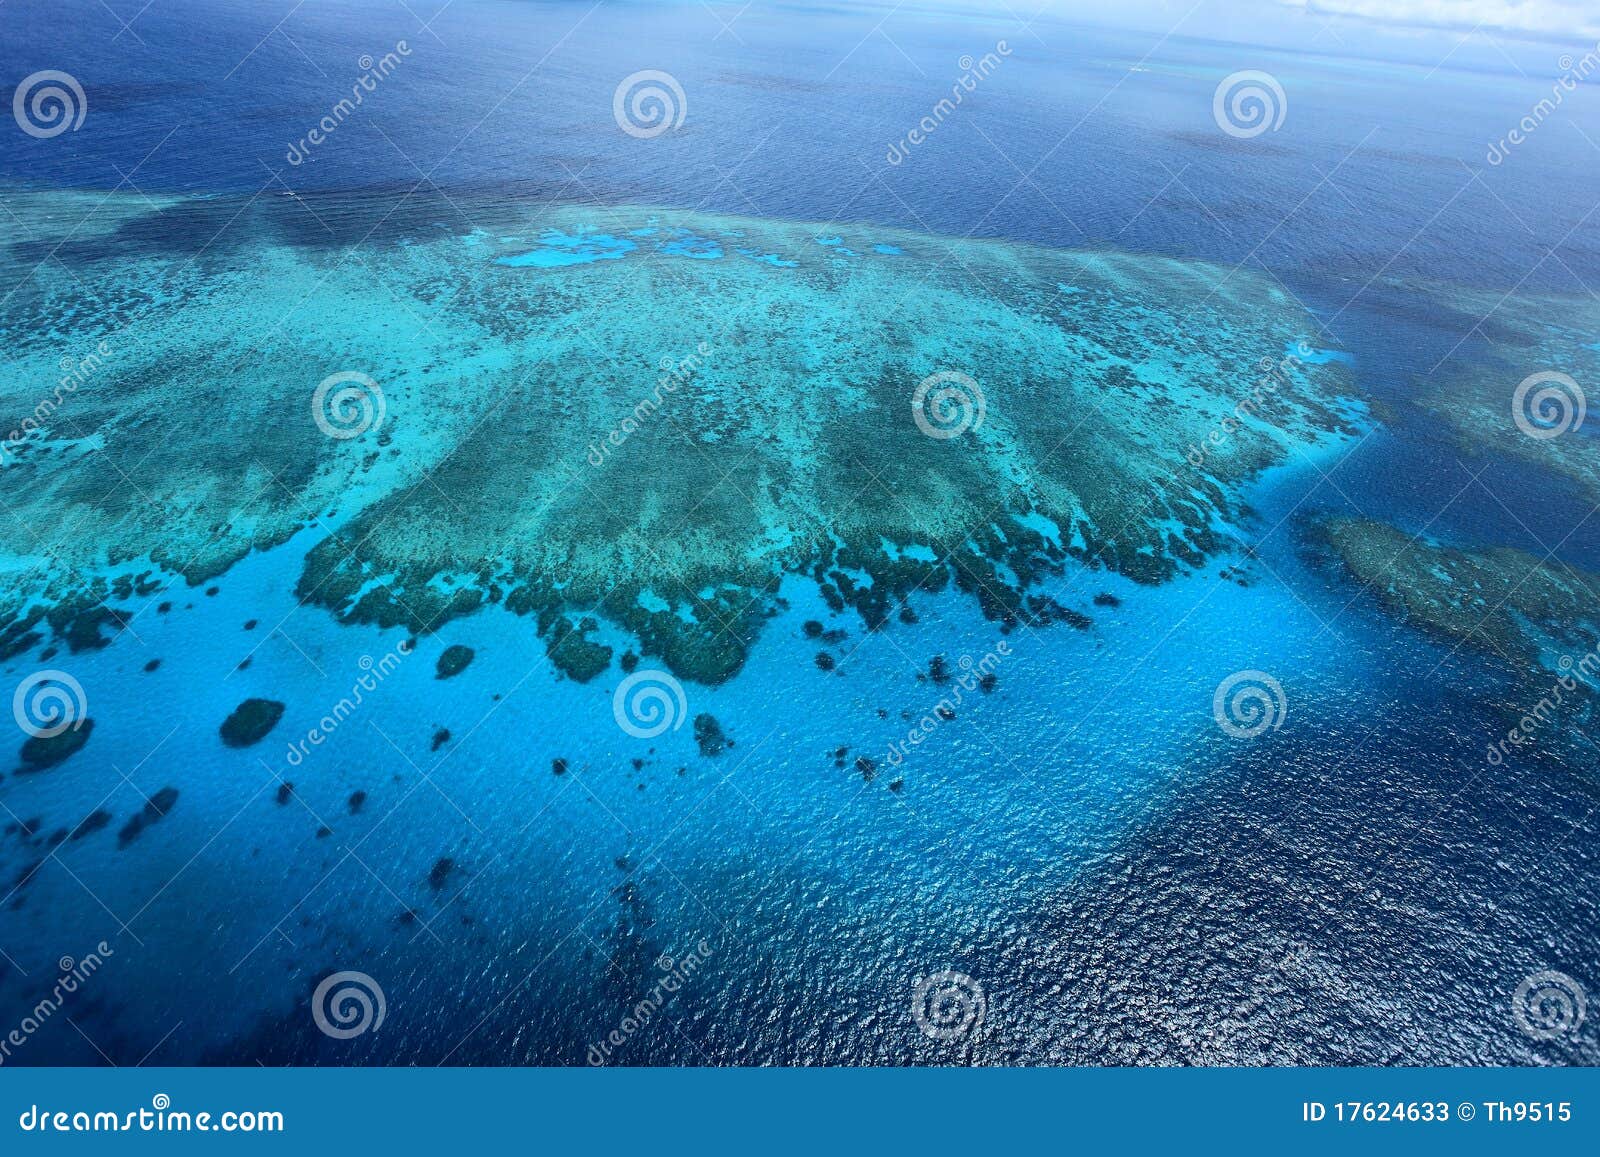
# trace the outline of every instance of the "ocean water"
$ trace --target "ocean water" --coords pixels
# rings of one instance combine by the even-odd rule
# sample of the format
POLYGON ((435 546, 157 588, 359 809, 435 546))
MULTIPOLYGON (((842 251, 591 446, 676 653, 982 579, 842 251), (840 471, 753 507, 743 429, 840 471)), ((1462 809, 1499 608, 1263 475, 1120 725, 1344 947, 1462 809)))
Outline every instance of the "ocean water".
MULTIPOLYGON (((50 668, 78 682, 93 733, 59 765, 1 778, 0 1019, 21 1025, 70 959, 105 962, 5 1063, 1595 1063, 1595 1021, 1545 1040, 1519 1028, 1512 994, 1542 969, 1599 986, 1593 712, 1580 701, 1518 757, 1491 766, 1484 748, 1549 680, 1414 624, 1339 567, 1314 533, 1320 517, 1351 514, 1461 548, 1510 547, 1579 571, 1600 569, 1593 494, 1571 464, 1499 450, 1499 428, 1440 420, 1541 369, 1584 371, 1600 240, 1576 129, 1600 136, 1591 87, 1502 166, 1482 155, 1539 88, 1515 70, 1409 63, 975 15, 880 13, 780 4, 717 14, 696 5, 338 3, 291 11, 187 0, 114 17, 100 5, 6 5, 0 79, 59 67, 85 85, 84 127, 1 150, 7 404, 19 417, 102 338, 116 352, 6 464, 5 615, 40 597, 70 610, 3 661, 9 687, 50 668), (984 423, 947 442, 918 434, 903 403, 918 379, 958 361, 987 387, 984 423), (1184 456, 1245 394, 1257 363, 1304 350, 1275 426, 1241 432, 1200 476, 1184 456), (1210 108, 1217 81, 1240 68, 1268 68, 1290 96, 1283 129, 1246 141, 1219 132, 1210 108), (307 404, 319 379, 358 366, 384 386, 385 422, 346 441, 321 434, 307 404), (641 140, 612 119, 617 81, 642 68, 671 72, 688 106, 681 129, 641 140), (361 972, 383 992, 383 1022, 347 1039, 319 1029, 315 989, 332 973, 361 972), (1236 672, 1267 672, 1283 689, 1273 728, 1241 741, 1218 724, 1213 696, 1236 672), (896 165, 885 152, 999 40, 1011 49, 972 99, 896 165), (592 468, 585 456, 709 332, 684 394, 592 468), (667 688, 668 729, 641 739, 618 725, 626 653, 667 688), (285 154, 400 39, 409 53, 299 164, 285 154), (285 705, 265 739, 235 749, 218 728, 248 698, 285 705), (960 1032, 928 1032, 925 978, 954 987, 960 1032), (122 574, 131 588, 72 603, 66 588, 122 574), (438 677, 448 646, 473 648, 463 672, 438 677), (875 625, 869 592, 900 582, 913 569, 875 625), (1125 396, 1100 383, 1117 362, 1138 385, 1125 396), (1007 609, 1013 592, 1049 597, 1055 608, 1007 609), (969 558, 948 582, 914 566, 969 558)), ((1552 71, 1555 49, 1518 45, 1524 72, 1552 71)))

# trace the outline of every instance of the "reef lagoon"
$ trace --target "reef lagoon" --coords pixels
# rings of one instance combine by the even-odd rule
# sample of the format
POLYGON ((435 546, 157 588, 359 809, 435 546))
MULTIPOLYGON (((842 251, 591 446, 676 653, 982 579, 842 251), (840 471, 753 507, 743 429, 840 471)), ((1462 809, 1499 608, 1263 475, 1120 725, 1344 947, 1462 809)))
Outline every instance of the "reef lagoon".
MULTIPOLYGON (((4 1064, 1596 1064, 1595 1022, 1532 1033, 1523 981, 1552 972, 1597 992, 1595 707, 1600 690, 1600 459, 1576 403, 1600 374, 1594 298, 1600 235, 1564 156, 1536 150, 1475 172, 1505 64, 1439 67, 1392 43, 1389 64, 1186 37, 908 12, 885 47, 864 14, 755 5, 726 39, 677 10, 461 1, 422 18, 377 0, 287 18, 292 47, 247 6, 186 0, 141 14, 138 60, 85 36, 59 62, 88 77, 86 129, 0 151, 0 669, 19 724, 0 781, 0 1022, 32 1025, 4 1064), (1283 133, 1241 138, 1212 120, 1217 82, 1263 53, 1295 102, 1283 133), (958 56, 1010 37, 979 97, 901 160, 883 161, 958 56), (629 134, 610 101, 625 73, 666 64, 688 95, 683 132, 629 134), (317 149, 288 160, 356 57, 409 36, 392 76, 317 149), (75 978, 59 1018, 34 1015, 59 973, 75 978), (974 168, 985 142, 1026 163, 974 168)), ((13 83, 62 41, 42 6, 23 3, 0 49, 13 83)))

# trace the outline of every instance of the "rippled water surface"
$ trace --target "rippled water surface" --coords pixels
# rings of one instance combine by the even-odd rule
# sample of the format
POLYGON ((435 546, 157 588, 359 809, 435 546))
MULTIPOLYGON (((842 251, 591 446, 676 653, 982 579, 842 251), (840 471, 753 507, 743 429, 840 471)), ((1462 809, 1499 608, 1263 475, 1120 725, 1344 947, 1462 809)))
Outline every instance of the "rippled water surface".
POLYGON ((75 132, 8 135, 0 160, 5 529, 0 540, 0 671, 19 720, 0 788, 0 1027, 26 1026, 7 1063, 1595 1063, 1595 1021, 1540 1036, 1515 1015, 1518 985, 1544 970, 1600 992, 1592 652, 1600 628, 1594 425, 1534 438, 1512 419, 1517 383, 1540 370, 1600 382, 1600 229, 1575 129, 1600 137, 1592 85, 1502 165, 1482 151, 1538 94, 1543 47, 1517 44, 1517 64, 1439 66, 1414 44, 1399 62, 1004 18, 900 13, 758 5, 739 15, 690 5, 339 2, 286 12, 240 3, 162 0, 141 14, 27 0, 0 8, 0 80, 59 68, 82 84, 87 115, 75 132), (1240 69, 1270 70, 1289 102, 1277 131, 1233 136, 1212 117, 1218 82, 1240 69), (612 98, 641 69, 670 73, 680 125, 630 133, 612 98), (994 63, 920 145, 888 153, 986 53, 994 63), (1503 757, 1491 747, 1571 671, 1566 695, 1503 757), (390 53, 356 109, 329 112, 390 53), (63 971, 74 979, 57 1015, 37 1016, 63 971), (366 1006, 323 982, 350 972, 366 1006))

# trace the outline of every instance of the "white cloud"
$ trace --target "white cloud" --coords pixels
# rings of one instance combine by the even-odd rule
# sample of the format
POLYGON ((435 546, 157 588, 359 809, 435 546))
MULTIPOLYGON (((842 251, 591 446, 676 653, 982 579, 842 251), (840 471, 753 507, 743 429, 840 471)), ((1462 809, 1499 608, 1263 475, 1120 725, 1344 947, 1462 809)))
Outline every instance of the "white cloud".
POLYGON ((1290 6, 1316 13, 1354 16, 1382 23, 1512 31, 1564 37, 1600 37, 1600 17, 1593 0, 1282 0, 1290 6))

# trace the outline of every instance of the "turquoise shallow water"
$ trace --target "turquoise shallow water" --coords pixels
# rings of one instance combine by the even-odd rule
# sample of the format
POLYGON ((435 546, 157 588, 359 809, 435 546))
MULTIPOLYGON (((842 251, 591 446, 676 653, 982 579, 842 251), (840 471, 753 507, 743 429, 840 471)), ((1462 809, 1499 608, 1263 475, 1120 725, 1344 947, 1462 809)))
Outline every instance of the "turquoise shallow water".
MULTIPOLYGON (((1152 590, 1092 571, 1064 584, 1123 599, 1082 633, 1061 626, 1002 637, 958 596, 913 598, 920 622, 868 635, 853 616, 833 616, 804 582, 785 585, 790 608, 770 625, 733 684, 688 688, 689 711, 714 713, 734 746, 712 759, 701 755, 687 726, 649 741, 623 735, 611 714, 616 672, 586 686, 558 677, 527 620, 490 608, 419 644, 322 746, 291 765, 288 748, 353 688, 363 660, 397 652, 405 632, 345 626, 289 597, 304 538, 238 563, 209 597, 195 590, 103 651, 73 660, 97 720, 93 746, 68 767, 10 787, 7 804, 62 816, 94 797, 120 820, 162 787, 178 788, 178 806, 124 851, 105 832, 72 843, 27 886, 26 903, 6 917, 40 943, 63 943, 102 925, 121 948, 82 1021, 102 1047, 133 1048, 183 1021, 206 1029, 173 1034, 171 1061, 232 1058, 578 1063, 660 968, 655 961, 708 947, 709 962, 654 1032, 629 1040, 617 1063, 703 1063, 714 1058, 938 1060, 945 1054, 899 1015, 916 961, 934 959, 985 971, 992 1027, 973 1047, 1016 1059, 1085 1059, 1122 1050, 1060 1012, 1039 1023, 1038 964, 1013 976, 1014 958, 1070 942, 1043 917, 1058 897, 1138 860, 1128 849, 1186 798, 1237 793, 1251 769, 1290 765, 1334 735, 1434 733, 1417 717, 1388 720, 1390 687, 1447 657, 1371 614, 1332 619, 1340 599, 1305 572, 1286 522, 1339 447, 1254 489, 1263 550, 1241 586, 1208 571, 1152 590), (344 1053, 302 1024, 308 989, 326 964, 357 961, 384 985, 394 1029, 344 1053), (1215 729, 1209 699, 1218 681, 1245 666, 1292 673, 1283 728, 1246 753, 1215 729), (884 753, 951 690, 924 681, 930 658, 988 655, 1004 644, 993 693, 970 695, 895 767, 884 753), (226 752, 214 737, 219 714, 247 695, 270 695, 290 704, 275 732, 256 748, 226 752), (844 631, 836 672, 819 671, 801 625, 811 617, 844 631), (450 642, 477 650, 465 673, 440 682, 434 660, 450 642), (821 1001, 838 1014, 798 1027, 761 1013, 821 1001), (853 763, 861 753, 880 765, 870 783, 853 763), (201 983, 174 958, 206 961, 201 983), (455 866, 441 882, 429 878, 446 856, 455 866), (294 783, 293 799, 275 802, 281 779, 294 783)), ((1287 1059, 1282 1046, 1249 1034, 1201 1055, 1287 1059)), ((1081 987, 1089 976, 1067 956, 1054 961, 1058 984, 1081 987)), ((1406 766, 1408 778, 1450 755, 1440 750, 1406 766)), ((1343 777, 1329 805, 1350 806, 1353 783, 1343 777)))
MULTIPOLYGON (((161 787, 177 787, 180 805, 128 849, 87 837, 38 873, 18 914, 53 942, 92 922, 90 890, 155 952, 133 948, 103 989, 117 1032, 135 1040, 184 1008, 216 1028, 212 1049, 304 999, 304 961, 356 954, 384 975, 394 1011, 462 968, 477 999, 539 995, 555 1009, 605 1000, 613 953, 680 954, 705 937, 716 951, 705 981, 728 999, 745 999, 758 971, 771 1000, 802 1000, 796 977, 823 984, 847 1007, 897 1000, 901 929, 923 953, 960 954, 963 933, 1096 865, 1193 778, 1205 752, 1224 760, 1230 743, 1210 723, 1210 688, 1245 662, 1295 669, 1331 646, 1314 616, 1276 583, 1242 588, 1207 574, 1149 592, 1101 574, 1075 580, 1127 599, 1087 631, 999 635, 957 597, 914 599, 921 622, 868 636, 797 582, 783 591, 793 608, 774 622, 733 685, 689 690, 690 712, 713 712, 735 745, 713 760, 701 756, 687 727, 646 742, 621 733, 611 715, 615 675, 583 687, 553 672, 527 622, 494 609, 454 625, 404 659, 323 746, 291 765, 288 747, 355 685, 361 655, 377 659, 404 643, 404 632, 344 627, 288 597, 303 545, 297 540, 235 566, 212 598, 196 592, 108 648, 72 664, 95 708, 94 762, 28 785, 28 806, 58 816, 94 794, 119 818, 161 787), (969 694, 956 715, 892 769, 885 752, 949 690, 920 680, 932 655, 979 657, 1005 645, 993 694, 969 694), (219 708, 253 694, 290 703, 274 734, 257 747, 229 753, 214 738, 219 708), (812 617, 847 631, 836 673, 818 671, 800 625, 812 617), (452 641, 473 645, 478 655, 463 675, 439 682, 434 659, 452 641), (202 991, 167 969, 173 951, 207 958, 211 976, 202 991), (848 942, 850 967, 780 957, 848 942), (458 867, 439 889, 429 885, 431 867, 447 855, 458 867), (1150 643, 1182 622, 1177 642, 1152 660, 1150 643), (869 783, 853 763, 863 753, 882 767, 869 783), (1276 622, 1271 639, 1255 638, 1246 623, 1276 622), (177 877, 151 900, 149 875, 177 877), (293 800, 274 802, 280 779, 294 783, 293 800), (430 750, 440 726, 455 732, 443 749, 430 750), (348 814, 352 792, 367 793, 359 815, 348 814)), ((1295 708, 1368 677, 1364 652, 1346 648, 1347 661, 1293 687, 1295 708)), ((547 1039, 526 1041, 526 1059, 562 1061, 572 1023, 547 1039)), ((653 1038, 628 1059, 696 1058, 681 1042, 653 1038)), ((417 1060, 441 1042, 438 1028, 419 1034, 417 1060)), ((493 1022, 487 1039, 511 1046, 493 1022)))
POLYGON ((544 236, 538 249, 498 258, 498 263, 510 266, 524 266, 538 268, 557 268, 619 258, 636 248, 635 242, 625 238, 616 238, 606 234, 574 237, 552 231, 544 236))
POLYGON ((1507 546, 1600 570, 1584 475, 1504 441, 1505 396, 1531 355, 1588 375, 1586 297, 1600 246, 1582 174, 1548 132, 1508 165, 1476 174, 1485 126, 1522 111, 1517 77, 1063 29, 1043 22, 969 107, 904 164, 847 180, 928 109, 928 78, 1010 30, 907 14, 891 49, 855 13, 752 9, 734 39, 646 10, 456 2, 426 42, 407 12, 366 0, 290 18, 291 49, 252 6, 183 2, 140 15, 143 54, 114 50, 97 5, 71 5, 86 34, 63 37, 58 11, 23 3, 0 46, 8 83, 55 57, 90 83, 84 131, 3 150, 5 406, 19 417, 105 337, 108 351, 42 432, 7 450, 0 590, 67 609, 6 635, 5 687, 55 668, 77 681, 94 728, 82 750, 43 772, 0 768, 0 1031, 26 1020, 62 965, 109 945, 105 968, 5 1063, 591 1063, 601 1042, 607 1063, 1595 1063, 1595 1027, 1547 1041, 1520 1030, 1510 1007, 1525 977, 1558 968, 1596 991, 1594 715, 1575 713, 1504 767, 1485 766, 1485 742, 1528 706, 1529 683, 1489 652, 1441 638, 1348 578, 1314 533, 1323 515, 1361 516, 1464 547, 1507 546), (403 34, 418 51, 325 151, 267 184, 265 172, 326 108, 321 80, 403 34), (1215 82, 1243 62, 1271 66, 1293 94, 1285 130, 1252 143, 1220 138, 1209 114, 1215 82), (612 130, 611 89, 624 72, 669 63, 690 92, 685 130, 648 142, 612 130), (908 401, 918 382, 959 367, 985 391, 983 422, 948 440, 919 433, 908 401), (308 394, 332 373, 359 369, 383 388, 382 424, 344 440, 312 426, 308 394), (617 722, 626 654, 679 680, 674 728, 640 739, 617 722), (318 1028, 318 983, 359 970, 384 992, 382 1027, 345 1040, 318 1028), (1240 671, 1279 682, 1278 726, 1241 742, 1217 725, 1214 694, 1240 671), (1269 413, 1194 466, 1189 456, 1269 362, 1302 362, 1269 413), (919 981, 952 972, 984 1012, 953 1037, 919 1023, 919 981), (263 741, 229 748, 220 724, 254 696, 285 705, 263 741), (989 155, 996 148, 1037 170, 1002 199, 989 155), (622 1027, 667 976, 677 985, 646 1024, 622 1027), (658 414, 635 410, 667 374, 676 383, 658 414), (474 649, 464 671, 437 677, 447 647, 474 649))

